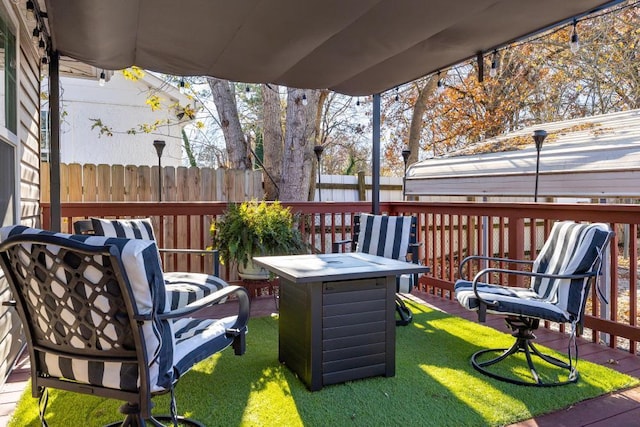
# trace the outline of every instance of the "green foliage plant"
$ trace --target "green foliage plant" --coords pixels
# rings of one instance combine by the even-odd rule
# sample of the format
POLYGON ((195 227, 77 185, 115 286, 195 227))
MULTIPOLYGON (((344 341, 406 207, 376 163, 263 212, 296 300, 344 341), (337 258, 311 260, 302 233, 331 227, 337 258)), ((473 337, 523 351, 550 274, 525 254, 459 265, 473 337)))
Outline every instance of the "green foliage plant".
POLYGON ((223 263, 235 262, 239 265, 246 267, 253 256, 298 254, 306 252, 307 246, 299 230, 296 226, 296 219, 289 209, 282 206, 278 201, 269 203, 262 201, 253 200, 240 203, 231 203, 222 216, 211 224, 210 231, 212 238, 212 246, 218 249, 223 263))

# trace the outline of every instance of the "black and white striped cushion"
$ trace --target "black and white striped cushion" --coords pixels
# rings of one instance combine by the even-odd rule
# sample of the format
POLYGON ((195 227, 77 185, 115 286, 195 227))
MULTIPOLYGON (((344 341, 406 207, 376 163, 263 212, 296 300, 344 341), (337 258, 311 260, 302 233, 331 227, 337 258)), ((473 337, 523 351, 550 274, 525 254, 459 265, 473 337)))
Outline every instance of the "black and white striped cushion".
MULTIPOLYGON (((554 279, 537 277, 532 280, 529 289, 509 288, 483 283, 478 283, 478 291, 481 297, 487 301, 499 303, 498 305, 488 307, 487 312, 497 314, 519 315, 561 322, 568 322, 581 318, 585 299, 588 292, 589 279, 554 279)), ((532 268, 532 272, 563 275, 589 273, 598 259, 599 250, 606 244, 610 229, 608 225, 600 223, 582 224, 566 221, 555 223, 548 238, 535 261, 532 268)), ((470 310, 478 310, 478 300, 472 288, 472 282, 468 280, 458 280, 455 285, 455 295, 460 304, 470 310)))
POLYGON ((385 257, 402 261, 406 261, 409 244, 412 217, 408 216, 390 216, 382 215, 360 214, 360 229, 358 238, 356 251, 385 257))
MULTIPOLYGON (((360 214, 360 229, 356 248, 356 252, 362 252, 382 256, 388 258, 406 261, 410 238, 412 216, 390 216, 382 215, 360 214)), ((408 293, 414 288, 414 275, 408 274, 404 274, 397 277, 397 291, 401 293, 408 293)))

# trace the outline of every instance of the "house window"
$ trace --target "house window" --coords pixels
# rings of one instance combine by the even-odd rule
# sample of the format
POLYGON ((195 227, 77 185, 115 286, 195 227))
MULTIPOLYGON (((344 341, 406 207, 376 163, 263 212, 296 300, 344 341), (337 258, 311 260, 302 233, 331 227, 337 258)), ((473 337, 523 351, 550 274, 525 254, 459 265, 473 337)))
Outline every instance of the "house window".
POLYGON ((40 135, 41 157, 41 161, 50 162, 50 130, 49 123, 50 115, 48 110, 42 109, 40 113, 40 135))
POLYGON ((10 225, 15 223, 15 178, 15 158, 14 147, 5 142, 0 139, 0 183, 3 183, 0 186, 0 226, 10 225))
POLYGON ((16 68, 16 39, 14 34, 6 19, 0 13, 0 94, 4 102, 0 102, 0 107, 3 111, 0 112, 0 125, 6 128, 13 133, 17 134, 17 111, 16 68))

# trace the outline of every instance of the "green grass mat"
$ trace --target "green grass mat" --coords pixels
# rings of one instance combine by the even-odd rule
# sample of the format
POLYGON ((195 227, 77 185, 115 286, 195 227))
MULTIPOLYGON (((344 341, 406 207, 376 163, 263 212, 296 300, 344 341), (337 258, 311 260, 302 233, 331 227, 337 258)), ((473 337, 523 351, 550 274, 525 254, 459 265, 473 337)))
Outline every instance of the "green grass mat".
MULTIPOLYGON (((487 327, 410 303, 415 315, 412 325, 396 328, 396 376, 391 378, 377 377, 324 387, 321 391, 310 393, 292 372, 277 362, 278 322, 273 318, 255 318, 250 321, 246 355, 238 357, 229 349, 199 364, 179 381, 176 392, 179 413, 195 418, 208 426, 387 426, 391 425, 462 426, 504 425, 567 407, 579 401, 638 384, 638 379, 621 374, 605 367, 582 361, 578 365, 581 376, 577 384, 553 388, 524 387, 493 380, 476 372, 470 365, 469 356, 479 349, 510 346, 514 338, 487 327)), ((51 390, 47 418, 50 426, 99 426, 119 419, 119 402, 89 396, 51 390)), ((38 426, 37 403, 27 390, 19 403, 10 426, 38 426)), ((154 399, 159 413, 168 413, 168 398, 161 396, 154 399)))

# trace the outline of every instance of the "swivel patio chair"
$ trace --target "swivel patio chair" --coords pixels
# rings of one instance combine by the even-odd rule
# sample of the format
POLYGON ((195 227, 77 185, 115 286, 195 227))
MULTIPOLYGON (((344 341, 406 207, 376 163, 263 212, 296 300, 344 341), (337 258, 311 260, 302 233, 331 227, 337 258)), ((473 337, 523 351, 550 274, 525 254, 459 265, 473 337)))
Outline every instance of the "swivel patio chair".
MULTIPOLYGON (((416 228, 417 220, 415 216, 392 216, 364 214, 354 215, 352 239, 333 242, 332 247, 332 252, 336 253, 347 244, 351 244, 351 251, 366 253, 403 261, 409 260, 417 264, 419 260, 416 228), (407 254, 411 254, 408 260, 407 254)), ((396 294, 396 312, 398 316, 395 324, 404 326, 412 321, 413 315, 400 296, 396 294)), ((413 287, 417 285, 418 274, 404 274, 396 278, 397 293, 410 293, 413 287)))
POLYGON ((155 242, 147 240, 112 238, 55 233, 19 226, 0 228, 0 265, 4 271, 15 301, 8 303, 15 306, 23 325, 30 358, 32 395, 40 399, 40 417, 44 427, 48 387, 125 401, 120 410, 126 417, 124 422, 109 425, 146 426, 145 421, 160 427, 162 421, 200 426, 198 422, 177 416, 174 392, 175 383, 198 362, 232 345, 236 355, 244 354, 249 308, 248 294, 242 287, 228 286, 178 310, 165 310, 166 293, 155 242), (233 294, 239 301, 237 314, 219 319, 191 317, 193 313, 233 294), (171 393, 171 416, 152 417, 152 396, 171 393))
MULTIPOLYGON (((212 274, 185 272, 165 272, 164 276, 166 289, 168 293, 167 304, 167 309, 176 309, 206 296, 228 285, 226 281, 222 280, 219 276, 219 255, 216 249, 159 249, 160 254, 165 253, 178 253, 202 255, 210 255, 213 259, 212 274)), ((155 240, 151 218, 133 219, 111 219, 91 218, 86 220, 78 220, 74 222, 74 233, 79 234, 150 240, 155 240)), ((220 303, 226 302, 223 298, 220 303)))
POLYGON ((608 225, 600 223, 584 224, 566 221, 555 223, 550 234, 535 261, 477 256, 466 257, 460 265, 459 272, 461 278, 455 283, 455 295, 460 304, 470 310, 477 311, 479 322, 486 322, 486 313, 504 316, 507 326, 511 329, 516 340, 510 348, 480 350, 472 355, 471 360, 473 367, 480 372, 493 378, 515 384, 537 386, 556 386, 576 382, 579 376, 577 369, 577 350, 576 335, 582 332, 585 305, 592 282, 597 283, 606 249, 614 234, 608 225), (532 341, 536 338, 534 334, 541 320, 571 324, 567 360, 544 354, 535 347, 532 341), (519 264, 528 267, 523 270, 490 267, 482 269, 470 280, 464 277, 465 264, 472 262, 494 262, 519 264), (504 286, 486 283, 498 274, 524 276, 529 278, 529 288, 504 286), (530 377, 524 378, 508 371, 517 370, 518 362, 511 359, 520 353, 524 353, 530 377), (548 370, 545 376, 540 373, 542 367, 548 370))

